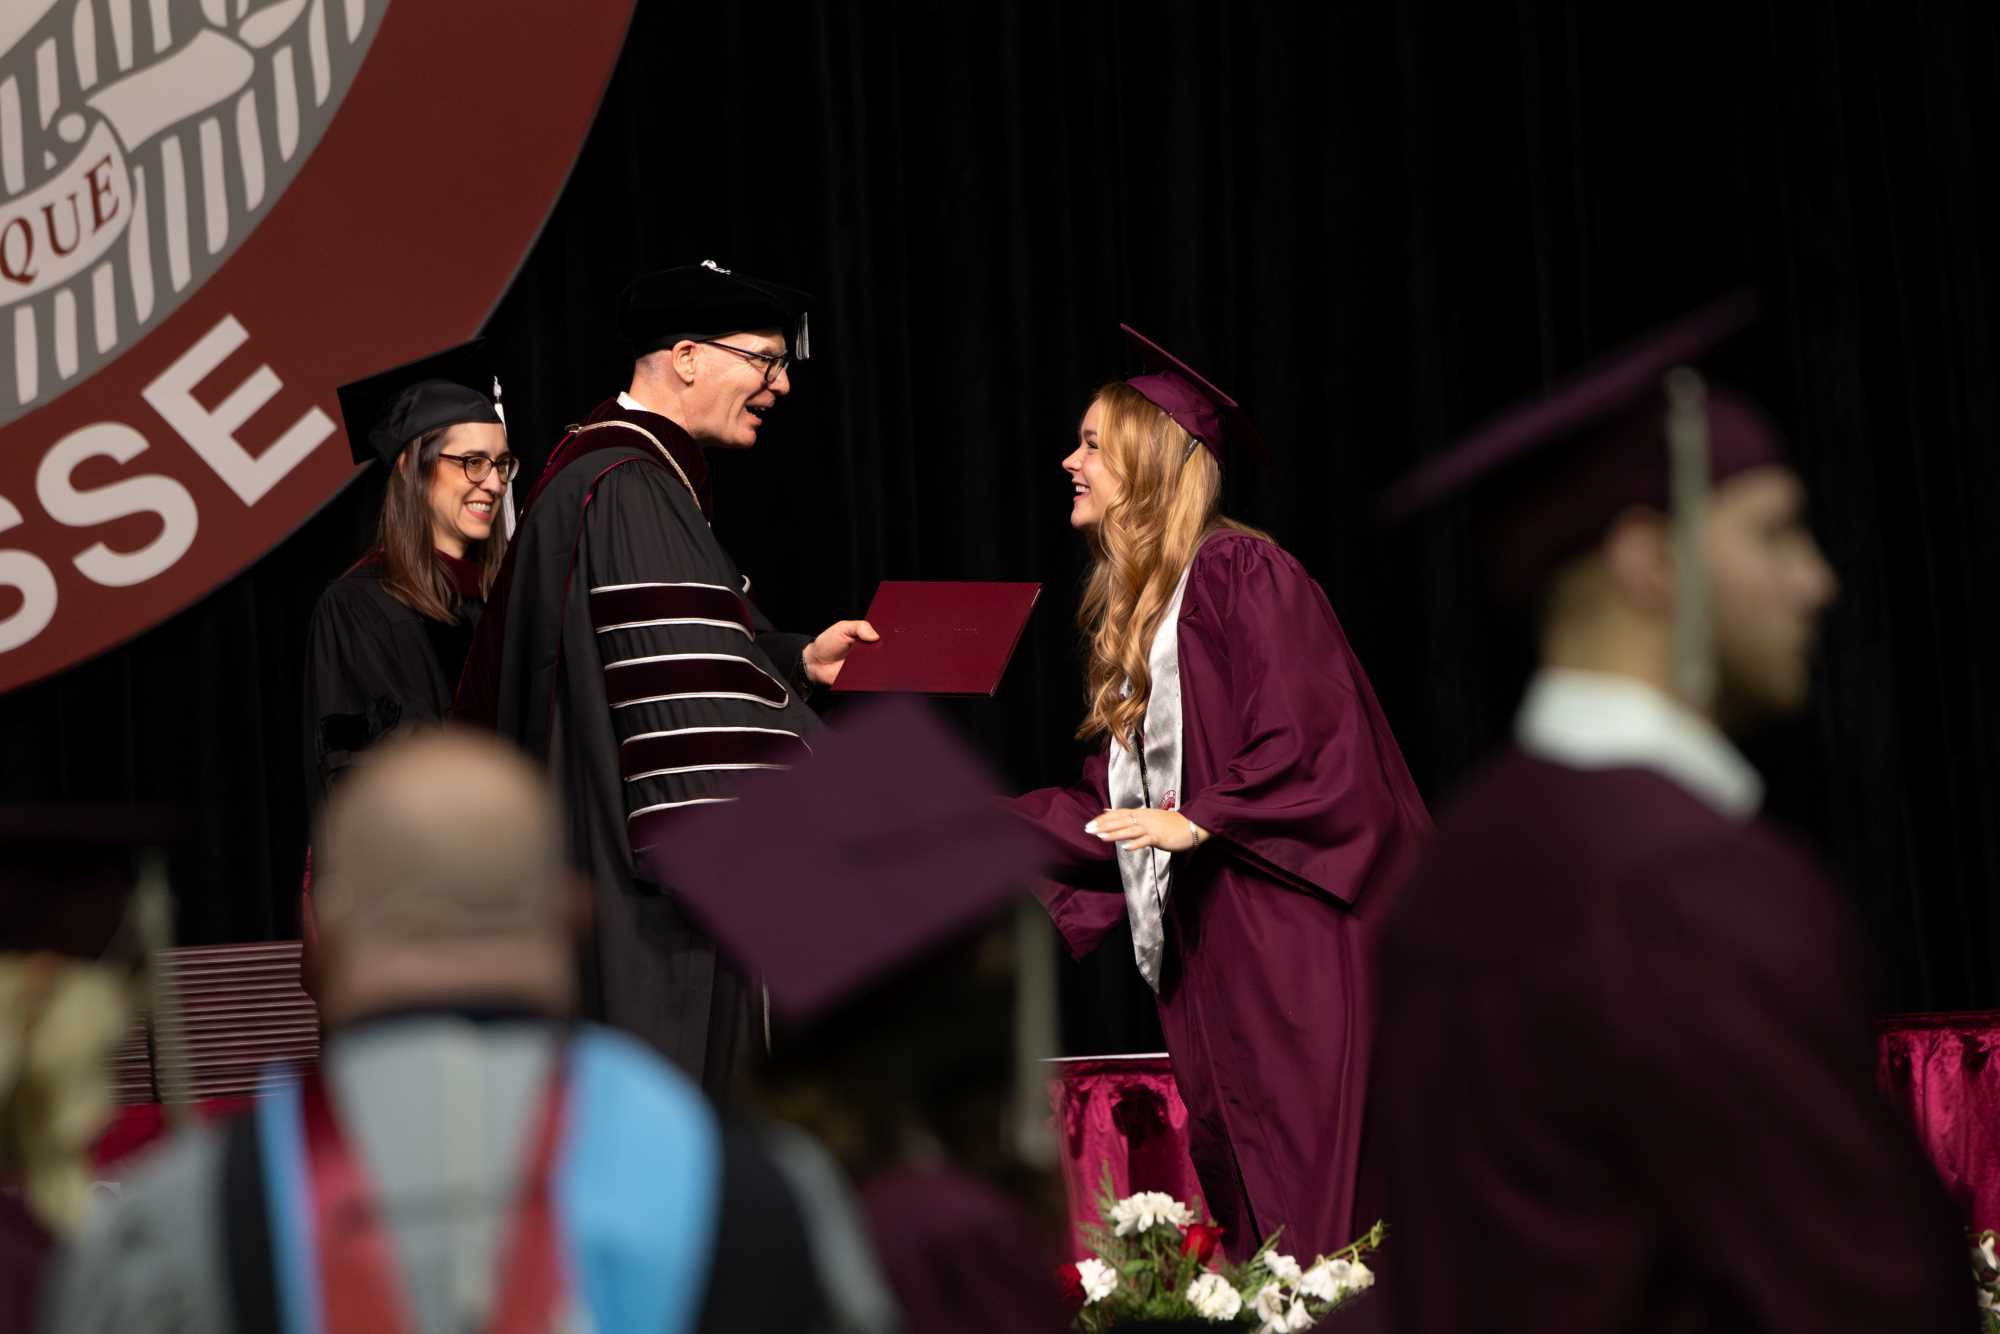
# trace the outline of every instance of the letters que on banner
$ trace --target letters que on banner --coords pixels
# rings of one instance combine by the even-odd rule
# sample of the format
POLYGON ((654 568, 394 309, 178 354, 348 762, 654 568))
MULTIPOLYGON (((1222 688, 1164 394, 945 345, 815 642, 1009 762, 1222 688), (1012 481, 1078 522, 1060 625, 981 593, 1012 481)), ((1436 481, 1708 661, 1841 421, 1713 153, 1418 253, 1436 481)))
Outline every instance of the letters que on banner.
POLYGON ((334 410, 336 384, 471 335, 503 293, 567 177, 622 41, 631 2, 540 5, 545 21, 492 22, 488 0, 7 0, 0 8, 0 691, 43 677, 123 641, 184 607, 267 551, 335 493, 354 473, 334 410))

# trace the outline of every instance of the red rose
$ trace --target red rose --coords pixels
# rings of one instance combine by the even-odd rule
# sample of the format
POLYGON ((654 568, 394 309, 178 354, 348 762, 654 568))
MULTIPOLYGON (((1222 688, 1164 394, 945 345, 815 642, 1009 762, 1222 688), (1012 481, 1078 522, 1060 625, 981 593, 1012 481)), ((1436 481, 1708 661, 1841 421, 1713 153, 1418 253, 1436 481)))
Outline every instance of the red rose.
POLYGON ((1199 1264, 1206 1264, 1219 1247, 1224 1229, 1215 1225, 1193 1224, 1186 1230, 1182 1251, 1184 1255, 1193 1257, 1199 1264))
POLYGON ((1076 1263, 1064 1263, 1057 1268, 1057 1282, 1063 1297, 1070 1309, 1079 1311, 1085 1304, 1086 1296, 1076 1263))

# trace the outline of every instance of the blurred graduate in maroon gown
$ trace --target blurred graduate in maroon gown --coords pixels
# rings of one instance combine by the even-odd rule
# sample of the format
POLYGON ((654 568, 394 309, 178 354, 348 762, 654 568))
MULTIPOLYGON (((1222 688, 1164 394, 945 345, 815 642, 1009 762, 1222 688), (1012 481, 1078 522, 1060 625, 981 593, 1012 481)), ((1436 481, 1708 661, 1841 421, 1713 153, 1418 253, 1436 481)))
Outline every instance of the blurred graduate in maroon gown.
POLYGON ((1044 901, 1074 954, 1084 955, 1120 922, 1129 921, 1137 965, 1154 992, 1177 1081, 1189 1110, 1190 1151, 1207 1201, 1239 1258, 1282 1225, 1286 1250, 1303 1257, 1334 1250, 1373 1219, 1374 1202, 1356 1202, 1371 1029, 1370 935, 1429 821, 1369 683, 1321 589, 1289 553, 1219 513, 1221 463, 1255 443, 1254 426, 1233 400, 1128 327, 1148 358, 1148 374, 1101 389, 1083 419, 1078 447, 1063 463, 1075 489, 1071 525, 1087 533, 1097 558, 1079 616, 1090 647, 1082 737, 1105 739, 1075 786, 1029 792, 1014 803, 1061 853, 1044 901))
POLYGON ((705 806, 648 853, 650 873, 684 889, 687 905, 733 961, 768 983, 774 1015, 774 1056, 755 1071, 754 1102, 767 1114, 815 1136, 833 1154, 852 1186, 868 1236, 827 1257, 846 1271, 846 1289, 878 1264, 906 1334, 1004 1334, 1065 1329, 1071 1321, 1056 1280, 1064 1215, 1056 1182, 1023 1162, 1021 1100, 1047 1114, 1035 1044, 1038 1012, 1052 1017, 1055 997, 1013 966, 1014 929, 1041 853, 1033 836, 999 808, 986 766, 922 705, 901 701, 847 709, 798 768, 747 780, 738 803, 705 806))
POLYGON ((1469 490, 1492 539, 1489 564, 1508 595, 1539 600, 1540 661, 1507 748, 1457 795, 1385 926, 1374 1116, 1395 1128, 1388 1139, 1396 1327, 1407 1334, 1483 1331, 1930 1331, 1973 1327, 1964 1247, 1935 1176, 1872 1083, 1869 955, 1847 905, 1800 848, 1757 819, 1761 782, 1724 731, 1804 704, 1815 626, 1836 585, 1804 522, 1802 487, 1756 408, 1680 369, 1749 317, 1740 298, 1699 313, 1481 432, 1397 489, 1391 508, 1405 512, 1469 490))

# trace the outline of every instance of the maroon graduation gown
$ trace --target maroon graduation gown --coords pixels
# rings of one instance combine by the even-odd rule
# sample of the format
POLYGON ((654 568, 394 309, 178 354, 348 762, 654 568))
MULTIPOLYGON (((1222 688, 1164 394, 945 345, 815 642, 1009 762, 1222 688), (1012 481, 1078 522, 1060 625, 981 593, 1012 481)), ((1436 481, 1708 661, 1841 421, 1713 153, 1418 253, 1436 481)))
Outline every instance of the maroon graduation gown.
POLYGON ((728 1094, 753 1049, 754 989, 719 957, 711 941, 684 915, 670 887, 651 883, 638 854, 670 832, 689 804, 727 798, 747 770, 792 763, 821 723, 804 702, 803 636, 778 633, 747 598, 747 582, 709 527, 708 473, 700 447, 672 421, 649 412, 623 409, 612 399, 561 442, 529 497, 460 681, 455 715, 492 726, 547 763, 566 804, 572 850, 596 890, 592 945, 586 956, 586 1011, 651 1043, 717 1095, 728 1094))
POLYGON ((27 1334, 36 1327, 36 1315, 43 1278, 56 1248, 54 1238, 44 1229, 19 1196, 0 1190, 0 1334, 27 1334))
MULTIPOLYGON (((1201 849, 1175 857, 1158 1009, 1179 1088, 1189 1110, 1190 1149, 1199 1180, 1233 1255, 1243 1256, 1282 1224, 1284 1250, 1305 1258, 1338 1248, 1374 1219, 1355 1216, 1372 1020, 1371 935, 1428 826, 1425 810, 1366 676, 1321 589, 1291 555, 1268 541, 1226 531, 1207 540, 1194 559, 1176 630, 1183 697, 1184 814, 1214 835, 1201 849)), ((1098 753, 1072 788, 1039 790, 1015 799, 1015 808, 1046 834, 1062 859, 1042 897, 1072 951, 1081 957, 1126 917, 1112 849, 1082 827, 1108 805, 1105 753, 1098 753)))
POLYGON ((1586 773, 1509 750, 1453 803, 1384 928, 1374 1122, 1388 1128, 1392 1278, 1383 1288, 1404 1334, 1480 1331, 1941 1331, 1973 1328, 1965 1247, 1934 1175, 1873 1085, 1868 968, 1848 907, 1801 853, 1763 824, 1732 822, 1669 779, 1635 767, 1586 773))
POLYGON ((903 1334, 1010 1334, 1068 1329, 1070 1321, 1054 1277, 1065 1255, 1025 1207, 993 1186, 950 1165, 926 1169, 899 1169, 858 1184, 858 1193, 876 1254, 901 1310, 903 1334))

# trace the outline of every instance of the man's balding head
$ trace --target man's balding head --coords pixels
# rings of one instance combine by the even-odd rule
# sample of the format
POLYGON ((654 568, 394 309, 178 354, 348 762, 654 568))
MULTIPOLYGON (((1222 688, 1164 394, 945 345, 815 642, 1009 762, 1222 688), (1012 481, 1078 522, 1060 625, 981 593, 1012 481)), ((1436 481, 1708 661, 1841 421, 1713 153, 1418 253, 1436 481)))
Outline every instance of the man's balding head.
POLYGON ((333 1025, 373 1010, 432 1003, 505 1002, 551 1009, 570 1001, 571 899, 554 796, 539 773, 520 755, 491 737, 447 730, 385 745, 352 773, 329 800, 315 843, 314 897, 325 955, 324 1011, 333 1025))

